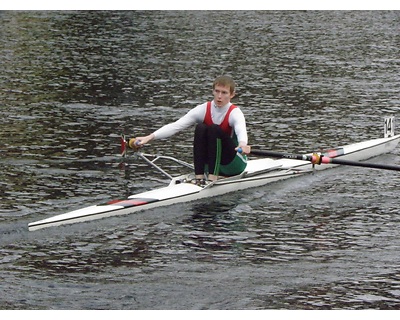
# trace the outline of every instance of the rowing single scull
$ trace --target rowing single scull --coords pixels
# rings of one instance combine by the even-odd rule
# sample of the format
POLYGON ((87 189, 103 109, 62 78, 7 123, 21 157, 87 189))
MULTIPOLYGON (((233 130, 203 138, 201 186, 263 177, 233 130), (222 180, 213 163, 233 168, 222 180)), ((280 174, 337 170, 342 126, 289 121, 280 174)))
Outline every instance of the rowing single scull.
MULTIPOLYGON (((171 160, 192 170, 193 166, 190 164, 172 157, 147 154, 139 151, 135 152, 136 156, 142 159, 169 178, 170 182, 167 186, 133 195, 123 200, 115 200, 102 204, 94 205, 30 223, 28 227, 30 231, 48 227, 87 221, 108 217, 127 214, 148 209, 213 197, 240 190, 262 186, 277 181, 296 176, 301 176, 314 171, 333 167, 339 165, 349 165, 400 171, 400 166, 392 166, 380 164, 373 164, 361 161, 393 151, 399 142, 400 135, 394 135, 394 118, 385 118, 384 137, 339 147, 322 153, 300 155, 267 151, 253 150, 251 154, 266 156, 270 158, 249 159, 245 172, 239 175, 221 179, 203 186, 199 186, 192 183, 193 173, 184 174, 174 177, 162 169, 156 162, 159 159, 171 160)), ((126 139, 122 137, 123 155, 125 156, 126 139)))

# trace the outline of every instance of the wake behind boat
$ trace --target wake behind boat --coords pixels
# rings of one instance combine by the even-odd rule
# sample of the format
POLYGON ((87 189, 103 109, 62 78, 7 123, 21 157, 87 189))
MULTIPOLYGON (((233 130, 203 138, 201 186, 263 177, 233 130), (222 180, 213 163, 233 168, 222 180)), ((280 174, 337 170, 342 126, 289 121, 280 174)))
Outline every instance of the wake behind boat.
MULTIPOLYGON (((128 214, 153 208, 218 196, 224 194, 240 190, 262 186, 273 182, 307 174, 317 170, 327 169, 341 164, 346 165, 360 166, 400 171, 400 166, 394 166, 359 162, 373 157, 393 151, 399 142, 400 135, 394 135, 394 118, 385 118, 384 137, 339 147, 322 153, 301 155, 271 152, 255 151, 251 154, 275 157, 249 160, 245 172, 239 175, 221 179, 203 186, 196 185, 191 182, 194 177, 193 173, 183 174, 174 178, 155 163, 159 159, 165 159, 174 161, 192 170, 192 165, 174 158, 166 156, 153 155, 140 152, 135 152, 137 156, 145 161, 165 175, 171 180, 168 186, 130 196, 126 199, 110 201, 104 204, 94 205, 62 214, 35 222, 29 223, 28 229, 32 231, 48 227, 87 221, 114 216, 128 214)), ((126 141, 124 137, 121 144, 126 147, 126 141)))

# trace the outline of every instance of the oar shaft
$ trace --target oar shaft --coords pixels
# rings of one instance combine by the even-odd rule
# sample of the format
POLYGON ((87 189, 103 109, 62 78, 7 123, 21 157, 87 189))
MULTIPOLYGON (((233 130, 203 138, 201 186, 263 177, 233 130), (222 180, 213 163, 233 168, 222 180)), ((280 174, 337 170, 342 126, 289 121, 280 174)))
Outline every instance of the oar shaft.
POLYGON ((318 164, 330 164, 345 165, 363 167, 388 170, 400 171, 400 166, 393 165, 379 164, 364 162, 353 161, 335 158, 331 158, 327 156, 320 156, 321 161, 320 163, 315 160, 316 159, 314 155, 307 155, 284 153, 276 152, 272 151, 256 150, 252 150, 251 153, 253 155, 270 157, 275 158, 280 158, 300 160, 307 161, 318 164))
POLYGON ((332 158, 326 157, 322 157, 322 163, 329 164, 329 163, 334 164, 343 165, 354 166, 371 168, 389 170, 400 171, 400 166, 382 164, 378 164, 365 162, 360 162, 341 159, 332 158))

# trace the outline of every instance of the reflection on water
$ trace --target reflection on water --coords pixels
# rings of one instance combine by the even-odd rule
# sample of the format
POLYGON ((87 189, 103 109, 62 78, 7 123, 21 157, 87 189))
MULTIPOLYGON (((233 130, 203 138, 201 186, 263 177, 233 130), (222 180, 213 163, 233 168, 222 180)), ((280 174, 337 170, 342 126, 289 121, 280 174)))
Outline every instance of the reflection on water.
MULTIPOLYGON (((194 106, 211 98, 211 84, 216 75, 228 73, 239 83, 235 101, 246 115, 251 144, 259 148, 302 153, 381 136, 383 115, 396 115, 399 110, 399 13, 395 11, 117 11, 24 12, 3 11, 0 15, 2 27, 0 31, 0 114, 0 219, 2 292, 13 292, 0 299, 1 309, 368 309, 398 309, 400 305, 398 248, 400 244, 397 189, 399 180, 393 173, 377 170, 340 168, 259 188, 200 202, 181 204, 128 216, 32 232, 27 232, 27 223, 74 209, 166 185, 167 181, 149 166, 131 158, 124 163, 119 156, 119 137, 122 132, 130 136, 145 134, 182 115, 194 106)), ((192 159, 192 131, 188 130, 169 140, 154 142, 145 151, 172 155, 188 162, 192 159)), ((376 158, 375 162, 393 164, 400 163, 397 149, 393 154, 376 158)), ((174 175, 180 171, 175 165, 168 168, 174 175)))

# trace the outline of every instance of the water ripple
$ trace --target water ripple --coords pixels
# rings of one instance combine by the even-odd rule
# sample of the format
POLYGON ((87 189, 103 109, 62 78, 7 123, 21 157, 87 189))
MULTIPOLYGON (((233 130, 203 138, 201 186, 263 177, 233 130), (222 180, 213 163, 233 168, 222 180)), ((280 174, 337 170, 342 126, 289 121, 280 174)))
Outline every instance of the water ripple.
MULTIPOLYGON (((136 159, 121 160, 119 138, 121 132, 131 136, 146 134, 211 98, 210 84, 217 74, 231 74, 237 81, 237 95, 234 100, 246 115, 250 141, 253 147, 300 153, 314 151, 381 136, 383 116, 399 113, 399 80, 398 13, 394 11, 231 11, 227 12, 203 11, 9 11, 1 13, 0 132, 0 237, 3 245, 0 251, 1 291, 14 293, 0 299, 0 309, 399 309, 399 249, 398 178, 391 171, 341 168, 205 201, 186 203, 138 214, 29 233, 27 223, 87 205, 101 203, 165 185, 168 181, 136 159)), ((146 151, 176 156, 187 162, 192 161, 192 131, 188 130, 167 141, 153 142, 146 151)), ((379 163, 400 164, 397 151, 373 160, 379 163)), ((175 165, 166 164, 173 175, 180 171, 175 165)))

